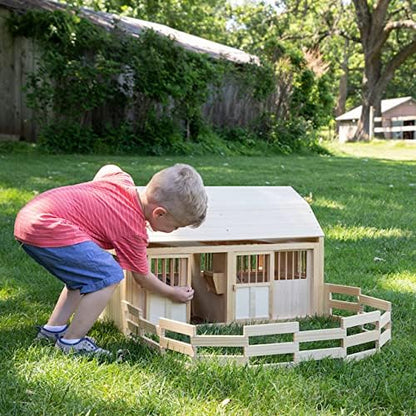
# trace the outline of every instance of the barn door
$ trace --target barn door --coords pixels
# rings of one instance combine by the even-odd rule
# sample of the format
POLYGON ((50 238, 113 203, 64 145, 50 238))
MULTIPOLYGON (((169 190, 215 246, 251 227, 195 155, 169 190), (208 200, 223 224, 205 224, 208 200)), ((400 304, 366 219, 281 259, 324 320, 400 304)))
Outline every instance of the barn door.
POLYGON ((291 251, 280 251, 275 253, 275 267, 273 285, 273 318, 281 319, 307 316, 310 312, 311 304, 312 256, 313 250, 293 250, 291 251))
POLYGON ((236 260, 237 273, 235 289, 235 320, 258 319, 268 319, 270 315, 269 303, 270 293, 270 254, 244 254, 242 255, 237 255, 236 260))
MULTIPOLYGON (((191 286, 190 266, 189 257, 165 257, 161 258, 150 258, 150 270, 162 281, 171 286, 191 286)), ((146 318, 154 324, 158 324, 160 317, 185 322, 189 322, 190 312, 190 303, 176 303, 166 298, 148 291, 146 297, 146 318)))

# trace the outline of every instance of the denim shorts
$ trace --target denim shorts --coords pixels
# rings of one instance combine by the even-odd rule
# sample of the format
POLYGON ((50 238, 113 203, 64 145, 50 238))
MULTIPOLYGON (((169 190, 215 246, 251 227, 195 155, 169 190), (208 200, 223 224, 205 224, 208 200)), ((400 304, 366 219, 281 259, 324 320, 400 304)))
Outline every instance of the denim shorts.
POLYGON ((119 282, 123 279, 124 275, 121 267, 109 252, 105 251, 92 241, 87 241, 72 245, 61 247, 37 247, 23 243, 22 247, 32 258, 60 280, 65 283, 66 287, 71 290, 75 290, 79 289, 81 294, 94 292, 119 282))

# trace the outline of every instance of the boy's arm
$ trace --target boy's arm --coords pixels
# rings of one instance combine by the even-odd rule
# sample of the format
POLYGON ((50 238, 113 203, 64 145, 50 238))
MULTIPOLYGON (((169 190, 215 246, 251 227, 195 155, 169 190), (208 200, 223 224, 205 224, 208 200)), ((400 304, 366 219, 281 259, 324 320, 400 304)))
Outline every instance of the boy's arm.
POLYGON ((162 296, 168 297, 170 299, 175 302, 179 302, 183 303, 192 300, 194 292, 193 288, 187 287, 178 287, 170 286, 159 280, 154 274, 150 272, 146 275, 140 274, 136 272, 132 272, 134 278, 137 283, 145 289, 156 293, 162 296))

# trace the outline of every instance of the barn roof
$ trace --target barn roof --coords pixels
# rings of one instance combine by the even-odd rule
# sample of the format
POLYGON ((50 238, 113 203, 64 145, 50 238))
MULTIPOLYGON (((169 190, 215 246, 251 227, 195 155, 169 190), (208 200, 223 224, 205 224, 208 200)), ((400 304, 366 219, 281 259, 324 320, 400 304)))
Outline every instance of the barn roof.
MULTIPOLYGON (((139 36, 143 30, 150 29, 161 35, 173 39, 175 43, 188 50, 199 53, 204 53, 214 58, 220 58, 239 63, 260 63, 258 58, 243 51, 177 30, 164 25, 114 14, 96 11, 86 8, 80 8, 81 15, 96 24, 108 30, 116 28, 132 36, 139 36)), ((65 4, 47 0, 0 0, 0 6, 13 10, 39 9, 44 10, 65 10, 65 4)))
POLYGON ((291 186, 277 186, 259 187, 253 186, 235 187, 225 186, 223 187, 206 187, 209 200, 206 221, 198 228, 185 228, 179 229, 169 234, 158 232, 149 231, 149 238, 151 243, 163 243, 167 244, 197 242, 208 244, 212 242, 221 242, 286 239, 322 237, 324 234, 310 206, 291 186))
MULTIPOLYGON (((408 97, 403 97, 390 99, 386 99, 381 101, 381 113, 383 114, 388 111, 392 109, 409 101, 414 100, 411 96, 406 96, 408 97)), ((358 106, 347 112, 341 115, 336 118, 337 121, 356 120, 360 118, 362 110, 362 106, 358 106)))

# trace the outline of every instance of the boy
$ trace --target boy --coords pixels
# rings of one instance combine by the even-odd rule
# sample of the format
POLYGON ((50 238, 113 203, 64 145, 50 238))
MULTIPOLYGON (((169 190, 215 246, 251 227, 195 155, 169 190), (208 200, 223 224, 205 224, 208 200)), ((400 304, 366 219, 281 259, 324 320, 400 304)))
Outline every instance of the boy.
POLYGON ((113 164, 101 168, 92 181, 53 189, 37 196, 18 212, 15 224, 14 235, 25 251, 52 274, 66 284, 46 325, 39 327, 37 338, 44 338, 54 341, 56 346, 65 352, 75 351, 97 354, 110 354, 98 346, 86 335, 110 299, 117 285, 123 278, 123 269, 132 271, 135 279, 142 287, 167 297, 176 302, 189 302, 193 297, 194 290, 189 287, 171 287, 162 282, 149 271, 146 255, 148 240, 146 225, 157 231, 170 233, 180 227, 192 226, 197 227, 206 219, 207 197, 200 175, 189 165, 177 164, 155 174, 142 193, 138 193, 131 176, 113 164), (114 248, 117 258, 117 262, 108 251, 114 248))

